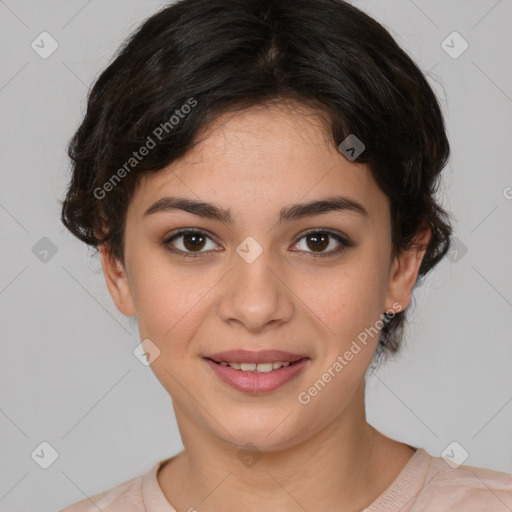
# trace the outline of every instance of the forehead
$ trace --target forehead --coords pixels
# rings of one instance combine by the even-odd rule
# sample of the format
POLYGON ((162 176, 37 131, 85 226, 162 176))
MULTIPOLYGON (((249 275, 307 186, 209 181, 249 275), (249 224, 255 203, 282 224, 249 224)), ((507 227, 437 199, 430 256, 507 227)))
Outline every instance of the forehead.
POLYGON ((332 141, 327 120, 321 113, 300 105, 284 104, 258 107, 221 115, 201 131, 194 145, 184 157, 155 173, 147 173, 140 181, 130 207, 138 211, 144 211, 153 202, 167 195, 187 197, 221 204, 235 211, 251 204, 255 208, 272 208, 295 202, 302 202, 329 195, 342 194, 363 203, 368 211, 385 206, 388 200, 377 186, 367 166, 349 161, 338 150, 332 141))

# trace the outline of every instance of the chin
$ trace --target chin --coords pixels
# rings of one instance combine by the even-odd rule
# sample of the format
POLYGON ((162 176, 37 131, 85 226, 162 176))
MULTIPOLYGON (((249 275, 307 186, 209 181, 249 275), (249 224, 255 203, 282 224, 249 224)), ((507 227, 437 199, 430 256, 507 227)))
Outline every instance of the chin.
POLYGON ((230 414, 223 417, 230 418, 228 422, 223 422, 222 427, 215 423, 212 427, 216 435, 229 445, 242 450, 251 450, 250 445, 255 451, 268 452, 284 450, 293 446, 300 442, 299 433, 305 435, 305 425, 301 426, 294 420, 290 410, 281 409, 265 412, 259 409, 242 414, 230 414))

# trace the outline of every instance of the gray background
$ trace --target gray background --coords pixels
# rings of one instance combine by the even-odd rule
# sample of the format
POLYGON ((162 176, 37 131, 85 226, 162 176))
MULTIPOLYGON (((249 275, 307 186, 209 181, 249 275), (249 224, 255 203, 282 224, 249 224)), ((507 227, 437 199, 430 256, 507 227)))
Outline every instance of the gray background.
MULTIPOLYGON (((0 294, 2 356, 0 360, 0 511, 54 511, 147 471, 155 462, 182 450, 170 399, 148 367, 142 365, 132 354, 139 341, 135 322, 123 317, 112 303, 101 274, 99 259, 60 225, 60 204, 68 179, 68 161, 64 148, 84 113, 87 90, 126 36, 164 3, 156 0, 0 1, 0 40, 2 47, 0 72, 1 150, 0 224, 2 231, 0 294), (43 59, 30 45, 46 30, 60 45, 50 57, 43 59), (30 456, 45 440, 58 452, 58 459, 44 470, 30 456)), ((512 236, 512 176, 510 164, 512 95, 511 38, 512 1, 508 0, 410 0, 353 2, 385 25, 428 75, 445 113, 453 152, 440 193, 445 206, 455 214, 458 251, 445 259, 417 292, 402 354, 368 379, 368 421, 391 437, 421 447, 438 456, 455 440, 470 454, 465 464, 512 472, 512 342, 512 236), (458 58, 449 57, 440 43, 455 30, 470 44, 458 58)), ((447 43, 459 50, 460 40, 447 43)))

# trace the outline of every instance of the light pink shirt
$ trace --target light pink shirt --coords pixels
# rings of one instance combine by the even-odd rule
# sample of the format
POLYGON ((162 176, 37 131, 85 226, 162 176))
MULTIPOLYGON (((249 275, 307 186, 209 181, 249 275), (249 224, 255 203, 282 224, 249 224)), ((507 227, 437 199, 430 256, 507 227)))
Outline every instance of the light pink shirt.
MULTIPOLYGON (((512 474, 481 468, 463 465, 453 470, 441 457, 434 457, 419 447, 416 452, 388 488, 369 506, 363 512, 512 512, 512 474)), ((107 512, 176 512, 175 508, 168 502, 158 484, 157 471, 169 458, 157 463, 145 474, 124 482, 109 490, 78 502, 64 509, 60 512, 107 512)))

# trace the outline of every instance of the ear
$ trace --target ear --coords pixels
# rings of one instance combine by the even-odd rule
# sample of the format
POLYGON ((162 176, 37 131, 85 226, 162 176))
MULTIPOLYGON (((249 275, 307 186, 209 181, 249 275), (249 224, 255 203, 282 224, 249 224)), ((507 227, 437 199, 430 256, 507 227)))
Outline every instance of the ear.
POLYGON ((416 234, 413 246, 408 250, 404 250, 395 256, 391 266, 388 288, 388 292, 385 305, 385 311, 403 311, 410 305, 412 290, 416 282, 420 266, 432 234, 429 225, 422 225, 416 234), (398 310, 396 307, 396 302, 401 306, 398 310))
POLYGON ((116 306, 120 312, 127 316, 135 316, 135 311, 134 304, 131 290, 125 268, 119 260, 114 257, 106 244, 102 244, 98 246, 100 254, 103 271, 108 289, 113 300, 116 306))

